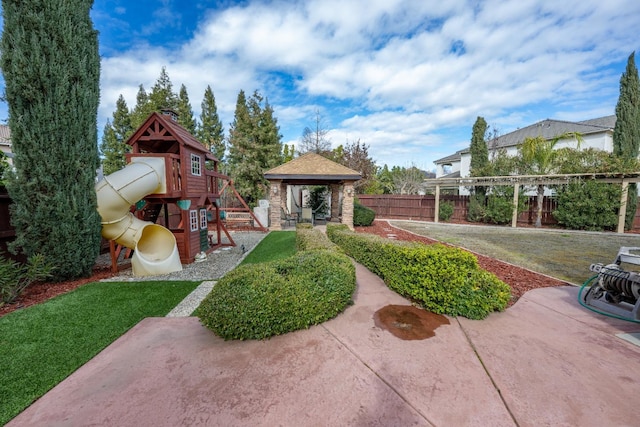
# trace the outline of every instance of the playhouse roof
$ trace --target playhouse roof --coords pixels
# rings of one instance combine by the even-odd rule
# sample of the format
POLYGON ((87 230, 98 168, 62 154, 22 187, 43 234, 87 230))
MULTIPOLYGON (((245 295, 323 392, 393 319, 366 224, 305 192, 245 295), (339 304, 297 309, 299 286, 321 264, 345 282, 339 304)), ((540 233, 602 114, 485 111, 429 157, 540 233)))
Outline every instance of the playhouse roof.
POLYGON ((362 178, 360 173, 345 166, 341 165, 315 153, 307 153, 286 163, 265 172, 264 175, 267 180, 281 180, 289 182, 294 181, 304 183, 309 183, 317 181, 356 181, 362 178))
POLYGON ((153 153, 166 152, 167 143, 177 142, 181 145, 188 147, 197 152, 204 154, 208 160, 218 161, 208 149, 195 137, 168 115, 153 112, 127 141, 127 144, 133 146, 137 144, 139 148, 153 153))

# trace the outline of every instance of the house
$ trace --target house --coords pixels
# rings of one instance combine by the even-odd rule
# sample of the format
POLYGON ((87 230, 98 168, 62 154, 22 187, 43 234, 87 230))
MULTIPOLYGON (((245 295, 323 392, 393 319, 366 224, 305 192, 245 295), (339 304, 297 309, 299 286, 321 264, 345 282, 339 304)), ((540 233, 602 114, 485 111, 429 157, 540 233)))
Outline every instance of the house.
POLYGON ((11 166, 12 162, 13 154, 11 148, 11 142, 10 135, 11 137, 9 126, 5 125, 0 125, 0 151, 5 154, 8 158, 8 162, 11 166))
MULTIPOLYGON (((509 133, 487 142, 489 154, 503 148, 509 156, 516 155, 520 144, 527 138, 534 138, 540 136, 548 140, 564 133, 573 132, 581 134, 584 141, 580 144, 581 149, 593 148, 609 152, 613 152, 613 134, 616 118, 615 114, 594 119, 576 122, 547 119, 509 133)), ((436 167, 436 178, 465 178, 470 176, 471 151, 469 147, 435 161, 436 167)), ((576 147, 576 140, 560 140, 556 148, 576 147)), ((461 187, 461 194, 468 194, 467 190, 461 187)))

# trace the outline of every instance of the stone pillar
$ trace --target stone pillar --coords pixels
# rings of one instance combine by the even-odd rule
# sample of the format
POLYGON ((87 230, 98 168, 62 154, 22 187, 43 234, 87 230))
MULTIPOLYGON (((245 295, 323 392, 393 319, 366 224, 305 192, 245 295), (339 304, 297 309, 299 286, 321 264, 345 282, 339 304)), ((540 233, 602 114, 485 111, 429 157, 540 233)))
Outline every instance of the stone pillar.
POLYGON ((273 231, 280 230, 282 229, 281 222, 281 210, 280 212, 282 192, 281 189, 282 185, 282 181, 278 180, 270 181, 269 191, 270 213, 270 221, 271 223, 269 229, 273 231))
POLYGON ((342 224, 346 224, 350 229, 354 229, 353 223, 354 203, 354 193, 353 182, 345 182, 343 189, 342 219, 342 224))
POLYGON ((339 218, 340 210, 339 202, 340 202, 340 184, 331 184, 330 188, 331 194, 331 210, 330 214, 332 222, 337 222, 339 218))

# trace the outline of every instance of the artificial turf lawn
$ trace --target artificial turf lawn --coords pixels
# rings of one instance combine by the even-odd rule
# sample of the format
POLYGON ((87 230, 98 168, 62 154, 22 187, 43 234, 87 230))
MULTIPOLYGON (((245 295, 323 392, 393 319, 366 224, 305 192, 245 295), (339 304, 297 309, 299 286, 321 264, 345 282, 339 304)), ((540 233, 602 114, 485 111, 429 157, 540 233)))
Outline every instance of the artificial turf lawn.
POLYGON ((296 253, 296 231, 274 231, 265 236, 246 258, 240 264, 252 264, 272 261, 289 257, 296 253))
POLYGON ((96 282, 85 285, 72 292, 54 298, 44 303, 13 312, 0 318, 0 426, 6 423, 110 344, 145 317, 165 316, 197 286, 200 282, 163 281, 147 281, 143 282, 96 282))

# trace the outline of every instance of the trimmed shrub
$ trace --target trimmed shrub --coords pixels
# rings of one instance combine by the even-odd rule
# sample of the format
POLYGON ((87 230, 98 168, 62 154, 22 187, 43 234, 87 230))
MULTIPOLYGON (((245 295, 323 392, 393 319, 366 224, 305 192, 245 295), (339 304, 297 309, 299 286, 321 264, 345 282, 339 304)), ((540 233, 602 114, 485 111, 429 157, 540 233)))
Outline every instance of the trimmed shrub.
POLYGON ((293 256, 283 260, 240 267, 230 272, 221 279, 197 309, 197 314, 202 324, 224 339, 264 339, 272 336, 310 327, 335 317, 352 301, 352 295, 355 289, 355 268, 348 256, 327 250, 314 250, 300 252, 293 256))
POLYGON ((454 206, 453 202, 447 201, 446 201, 439 204, 439 220, 442 221, 448 221, 452 216, 454 212, 454 206))
POLYGON ((354 226, 370 226, 373 222, 375 218, 375 211, 359 203, 354 203, 354 211, 353 222, 354 226))
POLYGON ((319 230, 312 227, 311 224, 303 224, 309 227, 296 227, 296 250, 301 251, 320 249, 326 249, 342 253, 342 251, 339 247, 329 240, 325 234, 319 230))
POLYGON ((393 241, 376 236, 351 232, 347 229, 327 224, 327 233, 330 239, 344 250, 347 255, 351 256, 381 278, 394 291, 421 304, 425 308, 435 313, 479 319, 486 317, 491 311, 503 311, 510 298, 510 288, 493 274, 481 269, 475 256, 464 250, 439 244, 427 245, 393 241))
POLYGON ((562 225, 570 229, 598 231, 617 229, 619 204, 621 193, 621 187, 592 181, 583 181, 557 187, 557 196, 558 204, 557 208, 553 213, 554 218, 562 225))

